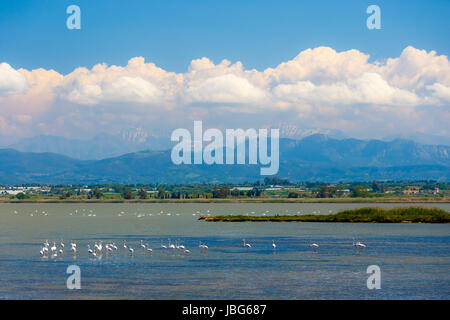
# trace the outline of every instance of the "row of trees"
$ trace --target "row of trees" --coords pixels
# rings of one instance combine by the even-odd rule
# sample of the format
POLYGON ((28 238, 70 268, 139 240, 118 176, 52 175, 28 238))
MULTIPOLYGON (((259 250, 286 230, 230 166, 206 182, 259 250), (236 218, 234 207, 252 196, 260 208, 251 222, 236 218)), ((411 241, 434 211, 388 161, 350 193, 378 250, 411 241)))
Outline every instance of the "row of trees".
MULTIPOLYGON (((341 197, 345 195, 349 192, 351 197, 368 197, 375 194, 380 193, 384 193, 385 189, 383 184, 374 183, 372 187, 372 192, 369 192, 366 186, 359 185, 353 186, 348 189, 345 188, 345 186, 341 185, 332 186, 328 185, 320 185, 319 189, 316 196, 319 198, 324 198, 341 197)), ((288 198, 297 198, 301 196, 298 192, 290 191, 288 194, 288 198)))
POLYGON ((265 178, 264 179, 264 184, 267 185, 291 185, 292 183, 287 179, 281 179, 277 177, 267 177, 265 178))
POLYGON ((311 197, 327 198, 340 197, 363 197, 380 196, 385 193, 401 195, 406 190, 412 188, 428 191, 433 191, 438 188, 441 195, 448 194, 450 184, 433 181, 401 182, 386 181, 380 182, 341 182, 337 184, 328 184, 321 182, 310 182, 294 185, 297 189, 284 189, 263 191, 266 185, 293 185, 289 180, 276 177, 266 177, 262 184, 258 181, 252 184, 248 183, 240 184, 241 188, 234 188, 233 184, 218 185, 210 184, 198 184, 146 185, 142 184, 128 185, 113 184, 109 185, 95 185, 91 186, 83 185, 61 185, 49 186, 45 192, 24 191, 14 195, 7 195, 11 199, 15 198, 22 200, 32 197, 55 196, 61 199, 82 198, 95 199, 120 197, 124 199, 144 199, 149 198, 170 199, 217 198, 260 197, 264 192, 269 197, 286 197, 286 192, 288 198, 311 197))
MULTIPOLYGON (((255 188, 251 190, 244 191, 236 189, 231 190, 228 186, 224 186, 219 188, 215 187, 211 193, 205 192, 197 192, 191 193, 176 191, 178 192, 170 192, 160 188, 157 193, 155 193, 154 197, 160 199, 175 199, 198 198, 223 198, 244 196, 251 197, 260 197, 262 193, 261 189, 255 188)), ((136 198, 130 188, 125 188, 121 194, 124 199, 131 199, 136 198)), ((148 198, 147 192, 143 189, 139 189, 136 196, 140 199, 144 199, 148 198)))
POLYGON ((262 191, 258 188, 254 187, 254 188, 250 190, 246 190, 230 189, 229 187, 223 186, 225 187, 218 188, 214 188, 212 195, 213 198, 219 198, 238 197, 243 196, 250 197, 260 197, 262 193, 262 191))
MULTIPOLYGON (((358 185, 354 186, 350 188, 350 197, 367 197, 374 194, 379 193, 385 193, 385 186, 380 183, 374 182, 372 185, 372 190, 371 194, 366 186, 358 185)), ((334 186, 322 185, 318 194, 318 197, 322 198, 341 197, 345 192, 345 187, 341 185, 334 186)))

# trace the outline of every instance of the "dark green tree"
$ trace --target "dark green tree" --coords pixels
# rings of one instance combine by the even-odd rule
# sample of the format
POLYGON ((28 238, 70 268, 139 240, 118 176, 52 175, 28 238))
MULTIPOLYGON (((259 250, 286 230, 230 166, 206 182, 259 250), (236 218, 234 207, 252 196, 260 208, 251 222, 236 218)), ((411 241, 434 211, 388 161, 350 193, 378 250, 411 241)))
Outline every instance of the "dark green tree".
POLYGON ((331 197, 331 190, 329 186, 325 185, 322 185, 321 184, 320 189, 318 196, 321 198, 327 198, 331 197))
POLYGON ((142 188, 141 188, 138 193, 139 199, 145 199, 147 198, 147 194, 145 190, 142 188))
POLYGON ((21 192, 17 194, 16 195, 15 197, 20 200, 22 200, 28 198, 28 197, 25 193, 21 192))
POLYGON ((229 188, 229 187, 224 186, 219 189, 216 187, 214 188, 213 193, 213 198, 226 198, 231 195, 231 191, 229 188))
POLYGON ((368 195, 367 188, 363 186, 359 185, 353 187, 351 196, 354 197, 367 197, 368 195))
POLYGON ((97 199, 101 199, 99 198, 103 197, 103 194, 96 186, 91 192, 92 196, 96 198, 97 199))
POLYGON ((264 184, 267 185, 288 185, 293 184, 287 179, 281 179, 277 177, 266 177, 264 180, 264 184))
POLYGON ((298 198, 299 196, 300 195, 296 192, 290 191, 288 194, 288 198, 298 198))
POLYGON ((125 188, 122 192, 122 195, 124 199, 132 199, 133 197, 131 190, 129 188, 125 188))
POLYGON ((385 188, 383 183, 381 183, 373 182, 372 186, 372 190, 376 193, 383 193, 385 192, 385 188))
POLYGON ((239 197, 240 193, 241 192, 237 189, 233 189, 231 192, 231 195, 234 197, 239 197))
POLYGON ((158 192, 158 198, 163 199, 165 199, 166 195, 166 191, 162 188, 160 188, 158 192))

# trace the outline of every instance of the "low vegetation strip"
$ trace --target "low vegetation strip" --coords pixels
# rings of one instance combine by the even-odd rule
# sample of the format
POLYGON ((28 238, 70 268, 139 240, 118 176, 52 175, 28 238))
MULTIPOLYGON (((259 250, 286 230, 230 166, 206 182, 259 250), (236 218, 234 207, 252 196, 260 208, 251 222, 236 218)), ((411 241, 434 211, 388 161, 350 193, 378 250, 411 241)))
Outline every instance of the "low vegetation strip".
POLYGON ((219 222, 352 222, 375 223, 450 223, 450 213, 440 208, 428 207, 398 207, 392 208, 366 207, 355 209, 342 211, 335 214, 299 215, 285 215, 263 216, 225 215, 227 216, 200 216, 199 220, 219 222))

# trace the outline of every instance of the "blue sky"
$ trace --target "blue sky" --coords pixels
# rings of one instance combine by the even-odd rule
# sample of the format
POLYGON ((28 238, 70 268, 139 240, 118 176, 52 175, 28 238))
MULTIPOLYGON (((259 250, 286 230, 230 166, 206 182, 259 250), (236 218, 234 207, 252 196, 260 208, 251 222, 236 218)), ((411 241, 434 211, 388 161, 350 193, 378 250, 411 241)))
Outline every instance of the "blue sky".
POLYGON ((229 0, 225 1, 201 0, 172 1, 168 0, 1 0, 0 5, 0 144, 35 135, 62 135, 74 138, 87 138, 101 132, 115 133, 132 128, 140 128, 150 134, 170 136, 171 130, 181 127, 190 128, 195 120, 202 120, 205 127, 228 128, 248 128, 277 127, 308 132, 333 132, 357 138, 372 138, 426 136, 429 141, 450 140, 450 63, 448 57, 450 49, 450 0, 420 1, 311 0, 307 1, 229 0), (381 30, 368 30, 366 8, 373 3, 381 8, 381 30), (67 6, 74 4, 81 8, 81 30, 67 30, 67 6))
POLYGON ((407 45, 420 49, 433 50, 448 56, 450 47, 450 28, 448 20, 450 13, 450 1, 445 0, 423 1, 379 1, 348 0, 344 1, 301 1, 231 0, 223 1, 201 0, 178 1, 164 0, 132 0, 128 1, 106 0, 21 0, 1 0, 0 7, 0 61, 6 61, 14 67, 54 69, 65 74, 80 66, 90 67, 99 62, 122 65, 132 57, 142 56, 169 71, 184 72, 191 60, 206 56, 216 63, 225 58, 233 61, 242 61, 247 69, 255 68, 259 70, 274 66, 295 56, 302 50, 319 46, 329 46, 338 51, 356 49, 371 55, 371 59, 381 60, 387 57, 398 56, 407 45), (80 31, 68 30, 65 26, 67 15, 64 10, 71 4, 78 4, 82 11, 82 27, 80 31), (367 18, 366 9, 369 4, 380 5, 382 17, 382 30, 367 30, 365 22, 367 18))

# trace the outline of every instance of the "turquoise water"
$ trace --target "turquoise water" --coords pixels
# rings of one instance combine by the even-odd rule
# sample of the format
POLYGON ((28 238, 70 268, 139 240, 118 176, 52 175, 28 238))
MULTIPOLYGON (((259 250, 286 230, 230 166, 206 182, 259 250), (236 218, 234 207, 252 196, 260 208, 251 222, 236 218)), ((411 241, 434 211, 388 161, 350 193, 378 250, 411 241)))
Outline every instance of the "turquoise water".
MULTIPOLYGON (((410 224, 279 223, 217 223, 198 221, 198 215, 235 214, 270 214, 325 213, 369 205, 364 204, 0 204, 0 299, 278 299, 450 299, 450 225, 410 224), (39 252, 45 239, 59 243, 63 239, 67 250, 56 258, 42 257, 39 252), (104 253, 101 258, 90 256, 86 246, 100 240, 106 243, 114 242, 119 248, 111 254, 104 253), (77 264, 81 270, 81 290, 66 289, 67 266, 77 264), (367 290, 367 267, 374 264, 381 268, 381 290, 367 290), (192 252, 184 253, 180 250, 165 250, 161 248, 161 240, 166 246, 169 238, 185 246, 192 252), (363 250, 355 250, 352 245, 353 236, 368 246, 363 250), (70 240, 76 241, 78 250, 76 257, 67 252, 70 240), (140 248, 141 239, 154 250, 150 255, 140 248), (131 255, 121 247, 124 241, 136 251, 131 255), (320 247, 316 253, 309 246, 310 241, 318 243, 320 247), (210 248, 205 252, 198 247, 200 240, 210 248), (243 237, 253 248, 244 249, 243 237), (272 239, 277 244, 277 250, 272 249, 272 239)), ((449 211, 450 204, 431 204, 449 211)))

